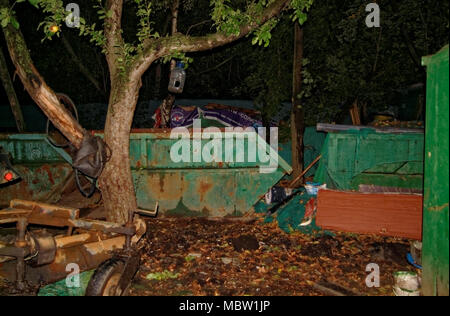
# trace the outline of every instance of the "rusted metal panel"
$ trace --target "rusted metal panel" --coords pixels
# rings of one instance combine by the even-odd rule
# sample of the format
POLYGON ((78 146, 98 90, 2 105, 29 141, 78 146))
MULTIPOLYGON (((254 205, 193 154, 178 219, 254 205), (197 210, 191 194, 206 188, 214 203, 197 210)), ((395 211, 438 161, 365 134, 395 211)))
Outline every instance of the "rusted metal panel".
POLYGON ((59 200, 64 187, 67 182, 70 178, 72 173, 72 168, 69 164, 63 163, 58 164, 28 165, 14 165, 15 169, 22 175, 22 181, 15 184, 6 186, 1 188, 0 201, 0 206, 8 205, 9 201, 16 198, 26 199, 38 201, 55 202, 59 200))
POLYGON ((71 157, 62 150, 51 146, 48 142, 45 135, 41 134, 0 134, 0 147, 10 153, 15 170, 21 175, 22 181, 15 184, 1 187, 0 202, 0 206, 4 206, 8 205, 10 200, 18 198, 32 200, 36 201, 55 202, 60 199, 62 190, 72 174, 72 166, 65 160, 71 157))

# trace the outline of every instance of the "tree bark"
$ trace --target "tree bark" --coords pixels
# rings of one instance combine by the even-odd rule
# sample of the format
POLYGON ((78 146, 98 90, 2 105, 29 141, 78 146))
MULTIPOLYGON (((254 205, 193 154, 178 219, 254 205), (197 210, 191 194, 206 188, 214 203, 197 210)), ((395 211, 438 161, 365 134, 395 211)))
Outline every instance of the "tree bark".
POLYGON ((303 137, 305 128, 304 119, 304 109, 302 106, 298 97, 301 91, 302 81, 302 75, 303 43, 303 30, 298 23, 295 23, 294 50, 293 81, 293 100, 291 116, 291 126, 292 148, 292 162, 293 172, 292 176, 295 178, 299 176, 303 171, 304 157, 304 146, 303 137))
POLYGON ((129 156, 130 134, 134 113, 138 99, 138 95, 141 84, 139 78, 122 85, 120 81, 116 81, 112 88, 105 128, 105 141, 111 149, 112 155, 110 160, 106 165, 100 177, 99 182, 103 197, 105 208, 107 212, 107 220, 123 224, 128 220, 128 212, 136 209, 137 205, 133 181, 129 156))
POLYGON ((12 112, 15 119, 17 128, 19 133, 25 132, 25 124, 23 116, 17 96, 15 92, 14 87, 10 75, 8 71, 7 64, 3 52, 2 48, 0 46, 0 77, 4 87, 9 100, 12 112))
MULTIPOLYGON (((3 28, 3 30, 11 59, 16 69, 18 75, 27 91, 32 98, 50 120, 76 148, 80 147, 85 131, 71 115, 65 107, 61 105, 55 93, 48 86, 35 67, 32 61, 22 34, 21 32, 10 25, 3 28)), ((4 7, 4 1, 0 3, 4 7)))

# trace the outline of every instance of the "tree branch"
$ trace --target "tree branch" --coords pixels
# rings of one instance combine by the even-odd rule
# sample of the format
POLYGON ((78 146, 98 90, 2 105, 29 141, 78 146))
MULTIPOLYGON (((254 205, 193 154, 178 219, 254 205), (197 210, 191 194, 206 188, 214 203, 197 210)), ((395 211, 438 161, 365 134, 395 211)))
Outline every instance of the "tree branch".
POLYGON ((124 52, 123 49, 124 41, 122 35, 121 23, 123 8, 123 0, 107 0, 105 8, 106 12, 112 12, 111 16, 105 18, 104 29, 106 40, 106 58, 107 60, 111 78, 111 83, 115 82, 114 79, 118 72, 118 59, 123 57, 124 52))
POLYGON ((192 29, 196 27, 200 26, 207 23, 211 23, 213 21, 210 19, 203 21, 192 25, 188 28, 186 32, 186 36, 188 36, 191 30, 192 29))
POLYGON ((2 81, 4 88, 9 100, 12 112, 16 122, 16 126, 19 132, 20 133, 25 132, 25 124, 21 108, 16 94, 14 88, 8 69, 5 57, 4 56, 2 47, 0 45, 0 81, 2 81))
MULTIPOLYGON (((67 109, 61 105, 57 97, 51 88, 50 89, 35 67, 32 61, 22 33, 10 24, 3 30, 11 59, 24 86, 32 98, 50 120, 69 140, 75 147, 79 148, 81 144, 85 131, 71 115, 67 109)), ((8 7, 8 0, 0 0, 0 8, 8 7)))
POLYGON ((146 71, 153 61, 161 57, 169 55, 174 52, 195 52, 208 50, 228 44, 245 36, 279 14, 284 9, 290 4, 291 0, 277 0, 267 7, 259 18, 257 23, 248 24, 241 27, 239 34, 228 36, 222 33, 216 33, 204 36, 195 37, 191 37, 181 34, 177 34, 170 37, 165 37, 154 40, 148 40, 141 56, 135 60, 134 71, 135 73, 142 74, 146 71))
MULTIPOLYGON (((171 34, 172 36, 176 34, 177 33, 178 23, 178 16, 179 12, 180 0, 174 0, 174 2, 171 10, 172 14, 172 23, 171 34)), ((170 68, 171 70, 175 69, 176 65, 176 61, 173 59, 171 62, 170 68)))

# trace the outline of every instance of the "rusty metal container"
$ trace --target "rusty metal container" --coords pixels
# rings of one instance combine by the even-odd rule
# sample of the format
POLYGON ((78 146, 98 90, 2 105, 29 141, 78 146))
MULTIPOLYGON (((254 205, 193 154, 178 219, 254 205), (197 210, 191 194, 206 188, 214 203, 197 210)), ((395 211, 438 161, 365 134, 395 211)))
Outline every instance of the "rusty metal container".
POLYGON ((15 168, 20 174, 23 180, 18 183, 0 187, 0 206, 7 206, 12 199, 19 199, 32 200, 52 203, 59 200, 65 185, 71 176, 72 172, 72 167, 67 161, 71 157, 61 149, 54 148, 47 140, 46 135, 40 134, 0 134, 0 146, 11 155, 11 161, 15 168))
MULTIPOLYGON (((232 149, 234 158, 242 154, 247 155, 249 149, 253 146, 269 154, 272 160, 276 160, 278 167, 271 173, 261 173, 261 167, 268 164, 262 162, 257 153, 255 162, 249 162, 247 158, 242 162, 173 162, 170 155, 171 148, 179 140, 170 138, 170 130, 134 130, 130 137, 130 155, 133 178, 139 207, 145 209, 153 209, 156 203, 159 202, 160 212, 168 215, 199 216, 238 216, 247 213, 259 199, 287 173, 291 172, 291 167, 278 155, 277 151, 270 152, 270 146, 264 141, 251 140, 247 138, 241 143, 234 142, 232 149)), ((26 199, 53 203, 60 198, 64 186, 71 174, 70 156, 62 150, 50 145, 43 134, 0 134, 0 146, 11 153, 13 164, 24 177, 23 182, 0 189, 0 205, 7 205, 12 198, 26 199)), ((201 146, 203 150, 209 139, 201 139, 201 146)), ((225 153, 225 144, 221 145, 225 153)))

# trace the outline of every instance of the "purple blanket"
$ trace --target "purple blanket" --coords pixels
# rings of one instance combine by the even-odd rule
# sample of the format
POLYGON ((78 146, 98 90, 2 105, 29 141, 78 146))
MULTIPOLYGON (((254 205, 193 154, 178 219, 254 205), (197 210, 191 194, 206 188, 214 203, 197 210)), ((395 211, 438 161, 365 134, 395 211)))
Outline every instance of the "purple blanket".
POLYGON ((178 106, 172 110, 171 117, 171 128, 180 127, 188 127, 193 125, 193 120, 201 117, 207 119, 217 121, 225 126, 232 127, 262 127, 262 121, 253 118, 246 114, 234 109, 216 109, 202 108, 198 107, 193 110, 187 110, 178 106))

